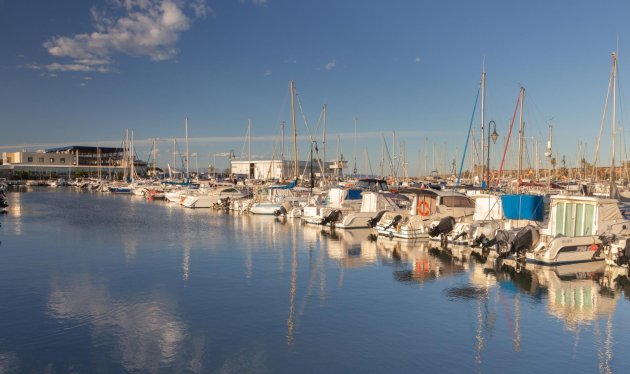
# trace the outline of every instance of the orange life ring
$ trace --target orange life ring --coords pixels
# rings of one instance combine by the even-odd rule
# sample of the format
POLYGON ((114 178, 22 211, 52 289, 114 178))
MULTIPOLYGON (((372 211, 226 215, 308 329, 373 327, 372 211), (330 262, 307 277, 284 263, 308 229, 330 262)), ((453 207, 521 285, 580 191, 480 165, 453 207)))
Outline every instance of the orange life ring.
POLYGON ((422 216, 426 216, 430 213, 430 209, 429 205, 426 201, 422 200, 424 201, 419 201, 417 205, 417 213, 422 216))

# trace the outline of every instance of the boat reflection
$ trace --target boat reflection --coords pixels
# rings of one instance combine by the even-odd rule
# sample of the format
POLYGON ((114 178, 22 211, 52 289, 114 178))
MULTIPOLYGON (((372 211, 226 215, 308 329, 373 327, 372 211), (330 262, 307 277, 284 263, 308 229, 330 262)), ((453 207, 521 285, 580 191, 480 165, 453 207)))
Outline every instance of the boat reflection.
POLYGON ((384 263, 389 263, 396 267, 394 274, 395 279, 402 282, 422 283, 426 281, 431 280, 464 272, 465 268, 459 260, 455 259, 450 251, 444 251, 433 247, 434 244, 426 240, 399 240, 392 238, 379 237, 377 240, 377 248, 383 259, 384 263))
POLYGON ((370 238, 370 233, 368 229, 339 230, 327 230, 325 229, 320 231, 322 236, 329 239, 326 243, 328 258, 335 260, 345 268, 353 268, 369 266, 376 264, 377 258, 377 248, 376 241, 370 238))

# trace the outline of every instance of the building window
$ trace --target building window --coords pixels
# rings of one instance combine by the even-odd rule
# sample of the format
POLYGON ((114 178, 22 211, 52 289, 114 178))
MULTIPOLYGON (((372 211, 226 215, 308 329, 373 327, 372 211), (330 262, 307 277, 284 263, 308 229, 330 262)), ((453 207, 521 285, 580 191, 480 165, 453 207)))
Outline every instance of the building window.
POLYGON ((29 163, 32 163, 33 161, 33 157, 28 157, 27 159, 29 163))
POLYGON ((61 164, 65 164, 66 159, 64 158, 60 158, 60 162, 61 164))
POLYGON ((45 162, 44 161, 44 157, 39 157, 38 161, 41 163, 45 162))
POLYGON ((50 163, 53 164, 55 160, 52 156, 50 159, 50 163))
POLYGON ((11 157, 7 157, 7 163, 9 163, 9 165, 12 161, 11 157))

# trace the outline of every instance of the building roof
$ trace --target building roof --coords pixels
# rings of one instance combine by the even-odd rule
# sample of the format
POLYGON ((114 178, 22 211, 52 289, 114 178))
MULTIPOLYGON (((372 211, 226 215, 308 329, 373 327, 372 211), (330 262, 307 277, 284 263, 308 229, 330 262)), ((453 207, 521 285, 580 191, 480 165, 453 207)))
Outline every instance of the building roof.
POLYGON ((100 151, 102 153, 118 153, 123 152, 123 148, 109 147, 104 147, 82 146, 66 146, 64 147, 60 147, 45 149, 46 153, 50 153, 68 151, 78 151, 84 153, 96 153, 100 151))

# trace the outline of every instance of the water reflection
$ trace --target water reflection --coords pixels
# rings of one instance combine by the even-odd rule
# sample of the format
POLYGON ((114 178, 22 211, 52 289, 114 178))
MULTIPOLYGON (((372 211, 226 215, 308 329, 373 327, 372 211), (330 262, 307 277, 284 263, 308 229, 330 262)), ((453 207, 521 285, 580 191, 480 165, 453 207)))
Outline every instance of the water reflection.
MULTIPOLYGON (((63 277, 56 275, 51 280, 47 308, 52 317, 71 323, 90 327, 95 345, 101 345, 113 339, 117 350, 116 354, 125 370, 132 371, 140 370, 153 372, 172 365, 180 354, 189 333, 187 327, 179 318, 174 304, 163 296, 158 294, 141 296, 130 300, 117 298, 111 295, 105 286, 89 276, 80 274, 63 277)), ((190 368, 199 367, 198 363, 193 363, 190 368)))
POLYGON ((377 247, 376 242, 369 237, 369 230, 364 229, 348 230, 335 230, 323 229, 320 234, 329 240, 326 243, 328 258, 335 260, 345 268, 352 268, 369 266, 375 264, 377 260, 377 247))
POLYGON ((432 243, 426 240, 401 240, 379 237, 377 240, 377 247, 381 255, 384 259, 389 260, 392 265, 396 267, 394 271, 394 278, 398 281, 402 282, 423 283, 427 281, 464 272, 465 268, 459 260, 454 259, 450 251, 444 251, 434 248, 432 243))

